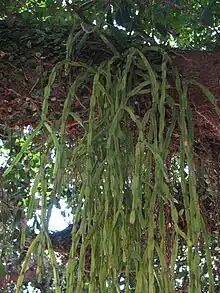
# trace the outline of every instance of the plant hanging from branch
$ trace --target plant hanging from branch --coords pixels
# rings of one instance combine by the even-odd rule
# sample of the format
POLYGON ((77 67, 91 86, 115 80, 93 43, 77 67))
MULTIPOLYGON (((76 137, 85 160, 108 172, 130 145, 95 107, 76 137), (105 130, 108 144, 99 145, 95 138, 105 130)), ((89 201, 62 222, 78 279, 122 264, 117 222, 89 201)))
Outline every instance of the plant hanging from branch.
MULTIPOLYGON (((200 248, 205 250, 208 274, 209 292, 214 292, 213 268, 209 246, 210 240, 199 207, 199 201, 196 186, 196 169, 193 156, 194 140, 192 122, 192 112, 187 100, 189 83, 181 79, 177 71, 172 68, 172 63, 167 53, 155 46, 141 51, 132 47, 121 56, 115 56, 93 68, 81 62, 59 62, 51 72, 48 84, 44 91, 44 99, 41 120, 37 128, 31 133, 13 164, 6 170, 5 175, 16 165, 33 140, 43 129, 48 132, 48 138, 41 155, 41 165, 31 190, 31 199, 26 218, 31 218, 35 205, 35 193, 40 190, 41 198, 41 230, 30 246, 25 259, 17 286, 17 293, 21 292, 21 285, 32 254, 37 254, 37 268, 38 280, 42 280, 44 252, 46 248, 53 270, 55 292, 61 292, 55 255, 52 246, 47 227, 53 204, 64 188, 74 183, 76 190, 77 209, 75 209, 72 236, 72 244, 66 271, 66 292, 123 292, 175 292, 176 278, 176 258, 184 245, 189 271, 189 281, 188 292, 201 292, 204 285, 201 278, 200 257, 200 248), (47 120, 48 104, 51 90, 59 70, 64 67, 70 71, 72 67, 80 69, 78 75, 70 86, 60 119, 55 126, 47 120), (168 169, 168 163, 172 154, 173 133, 177 128, 180 134, 178 159, 179 165, 179 179, 184 207, 182 214, 186 223, 184 228, 180 227, 180 215, 172 189, 172 163, 168 169), (71 112, 71 104, 78 91, 88 84, 92 80, 92 93, 90 98, 89 117, 87 123, 76 113, 71 112), (76 141, 72 147, 67 143, 66 122, 71 115, 83 129, 84 135, 76 141), (51 199, 46 195, 49 187, 46 165, 53 151, 55 151, 52 176, 53 180, 53 188, 51 199), (146 99, 147 105, 144 113, 135 113, 132 100, 138 102, 139 97, 146 99), (149 52, 161 56, 160 68, 156 68, 147 57, 149 52), (173 97, 168 89, 171 79, 175 85, 177 96, 173 97), (168 120, 166 113, 167 108, 171 114, 168 120), (170 218, 167 231, 168 214, 170 218), (184 171, 188 165, 188 174, 184 171), (201 248, 201 232, 203 243, 201 248)), ((203 88, 211 102, 216 106, 216 101, 209 91, 203 88)), ((22 245, 25 241, 25 233, 22 234, 22 245)))

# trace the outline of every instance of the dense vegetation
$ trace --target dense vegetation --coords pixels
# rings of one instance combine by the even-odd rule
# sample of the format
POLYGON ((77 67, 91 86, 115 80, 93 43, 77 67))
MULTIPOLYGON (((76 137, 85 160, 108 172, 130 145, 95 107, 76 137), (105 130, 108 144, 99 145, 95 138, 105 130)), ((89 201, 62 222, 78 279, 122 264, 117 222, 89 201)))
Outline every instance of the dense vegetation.
MULTIPOLYGON (((214 96, 206 86, 219 91, 219 85, 209 78, 205 87, 202 83, 200 76, 189 70, 188 76, 179 71, 176 59, 188 62, 185 51, 194 51, 196 56, 197 51, 211 51, 207 58, 218 56, 220 31, 220 15, 219 2, 215 0, 186 1, 182 0, 140 1, 74 1, 30 0, 26 1, 2 0, 0 4, 0 19, 1 43, 0 52, 1 144, 0 253, 0 287, 8 292, 100 292, 191 292, 218 292, 220 279, 219 246, 220 233, 219 192, 220 181, 219 170, 219 95, 214 96), (65 230, 58 232, 47 230, 53 207, 59 208, 70 224, 65 230)), ((207 74, 212 77, 211 71, 219 63, 214 59, 207 74)), ((198 58, 190 60, 196 64, 201 64, 198 58)))

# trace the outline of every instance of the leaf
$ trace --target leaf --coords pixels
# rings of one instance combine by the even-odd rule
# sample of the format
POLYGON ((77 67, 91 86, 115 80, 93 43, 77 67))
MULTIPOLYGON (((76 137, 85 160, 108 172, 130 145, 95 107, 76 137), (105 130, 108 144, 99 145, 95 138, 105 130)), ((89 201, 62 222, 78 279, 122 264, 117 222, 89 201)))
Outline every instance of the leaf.
POLYGON ((167 31, 168 33, 166 26, 160 23, 156 23, 155 28, 156 26, 157 31, 163 36, 166 37, 167 35, 167 31))
POLYGON ((195 80, 190 80, 190 83, 194 84, 199 87, 206 96, 208 98, 209 102, 213 104, 215 107, 216 112, 220 117, 220 109, 217 103, 216 97, 212 94, 212 93, 207 87, 200 83, 195 80))
POLYGON ((38 134, 42 127, 42 123, 39 123, 39 124, 35 129, 34 131, 30 133, 22 147, 20 151, 16 156, 12 163, 11 164, 5 171, 3 175, 4 176, 8 175, 11 171, 17 164, 21 159, 24 154, 27 150, 29 146, 29 145, 33 140, 36 135, 38 135, 38 134))
POLYGON ((122 31, 116 27, 112 26, 114 27, 111 27, 111 31, 113 36, 116 40, 121 46, 123 48, 127 48, 128 46, 127 40, 124 34, 123 35, 123 31, 122 31))
POLYGON ((75 45, 74 50, 74 58, 77 58, 80 53, 80 52, 85 44, 87 40, 89 35, 88 33, 84 33, 84 34, 78 43, 75 45))
POLYGON ((107 14, 106 20, 108 25, 114 26, 113 25, 113 18, 112 14, 111 7, 109 7, 107 14))
POLYGON ((127 27, 125 28, 131 29, 132 23, 131 15, 131 11, 128 6, 123 3, 117 10, 115 16, 116 23, 120 26, 127 27))
POLYGON ((83 121, 77 113, 72 112, 70 113, 69 113, 80 126, 83 127, 84 130, 86 130, 85 126, 84 125, 83 121))
POLYGON ((1 260, 0 261, 0 276, 4 276, 6 272, 5 267, 1 260))
POLYGON ((95 1, 93 0, 89 0, 91 1, 86 1, 88 2, 81 4, 83 5, 80 5, 78 10, 80 11, 84 11, 90 9, 93 5, 94 7, 95 1))
POLYGON ((46 6, 49 6, 54 4, 54 0, 46 0, 45 2, 46 6))
POLYGON ((208 26, 212 26, 214 22, 214 19, 212 11, 212 8, 209 4, 203 11, 201 20, 203 25, 208 26))
POLYGON ((41 95, 41 90, 36 91, 35 93, 31 94, 31 97, 34 99, 36 99, 40 97, 41 95))

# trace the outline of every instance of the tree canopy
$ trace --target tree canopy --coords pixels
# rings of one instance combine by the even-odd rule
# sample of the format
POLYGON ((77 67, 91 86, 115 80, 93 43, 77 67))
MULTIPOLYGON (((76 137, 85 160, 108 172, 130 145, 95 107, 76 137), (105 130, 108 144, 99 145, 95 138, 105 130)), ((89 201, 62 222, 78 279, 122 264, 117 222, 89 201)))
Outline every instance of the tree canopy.
POLYGON ((0 4, 0 100, 1 169, 0 226, 0 287, 8 292, 123 292, 173 293, 178 292, 218 292, 220 279, 219 244, 220 236, 219 157, 220 113, 219 104, 220 94, 219 71, 220 9, 218 0, 153 0, 141 1, 120 0, 74 1, 30 0, 24 1, 2 0, 0 4), (62 210, 62 216, 68 220, 67 227, 61 231, 52 231, 48 229, 54 207, 62 210))
POLYGON ((103 30, 108 30, 109 34, 118 41, 123 48, 131 43, 136 45, 138 43, 148 42, 152 44, 161 43, 165 45, 177 46, 178 48, 199 50, 203 49, 212 50, 218 50, 219 38, 219 25, 220 13, 218 8, 219 2, 215 0, 208 1, 204 0, 198 1, 165 0, 153 1, 138 1, 134 3, 131 1, 63 1, 10 1, 2 0, 0 6, 2 19, 7 19, 12 22, 15 20, 32 21, 44 21, 61 26, 82 24, 87 28, 92 25, 96 24, 96 29, 103 30))

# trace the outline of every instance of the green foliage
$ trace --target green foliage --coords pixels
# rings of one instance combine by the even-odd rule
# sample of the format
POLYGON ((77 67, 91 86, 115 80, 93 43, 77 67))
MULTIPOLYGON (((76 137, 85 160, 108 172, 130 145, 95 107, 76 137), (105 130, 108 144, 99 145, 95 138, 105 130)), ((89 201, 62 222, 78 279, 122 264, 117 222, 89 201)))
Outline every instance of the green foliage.
MULTIPOLYGON (((41 85, 44 97, 39 125, 23 138, 14 140, 11 148, 10 157, 3 179, 4 190, 7 194, 7 198, 3 195, 1 201, 1 221, 4 225, 1 237, 2 257, 14 258, 19 245, 23 248, 29 237, 34 237, 28 247, 17 284, 17 293, 22 292, 26 272, 33 257, 35 263, 37 282, 42 283, 49 272, 54 283, 46 288, 61 293, 59 267, 48 230, 51 211, 62 196, 69 199, 74 220, 71 248, 65 274, 65 292, 121 292, 121 277, 124 284, 124 292, 165 292, 170 293, 187 288, 190 293, 215 292, 216 279, 214 274, 215 264, 209 248, 217 246, 216 236, 208 234, 199 207, 198 179, 193 155, 194 139, 192 124, 192 112, 187 100, 189 83, 199 86, 219 113, 219 109, 215 98, 205 87, 194 81, 182 80, 178 73, 173 70, 170 58, 162 46, 176 46, 182 48, 213 49, 216 43, 212 33, 217 32, 220 17, 216 1, 184 1, 125 1, 77 1, 72 4, 61 1, 4 1, 0 3, 1 16, 9 24, 8 31, 16 28, 3 45, 15 53, 35 48, 35 59, 50 53, 50 49, 56 45, 58 54, 54 61, 65 59, 64 45, 67 47, 66 60, 57 63, 51 72, 46 87, 44 79, 41 85), (92 34, 98 36, 111 52, 108 59, 97 65, 75 61, 92 34), (56 81, 60 76, 70 77, 67 95, 60 115, 54 125, 48 118, 49 104, 52 90, 56 81), (80 88, 91 86, 92 90, 89 109, 89 118, 86 123, 79 113, 72 112, 71 105, 80 88), (80 140, 70 141, 66 134, 66 124, 68 117, 72 117, 84 130, 80 140), (137 115, 132 105, 132 99, 143 95, 149 104, 143 115, 137 115), (176 111, 174 99, 167 90, 169 86, 168 75, 172 71, 180 108, 176 111), (180 132, 179 153, 172 156, 169 150, 176 127, 180 132), (160 61, 156 66, 147 56, 151 54, 160 61), (29 23, 33 24, 31 32, 24 27, 29 23), (71 82, 72 70, 79 71, 71 82), (170 120, 166 120, 166 108, 171 114, 170 120), (30 219, 34 219, 32 227, 25 224, 30 219), (72 29, 67 41, 67 33, 72 25, 72 29), (16 243, 7 249, 10 241, 16 243), (186 227, 180 227, 181 219, 186 227), (36 227, 40 233, 34 236, 36 227), (47 258, 48 268, 44 265, 47 258), (40 209, 40 218, 36 215, 40 209), (41 143, 36 142, 40 136, 41 143), (180 278, 182 283, 176 283, 180 278)), ((26 65, 26 57, 15 54, 16 63, 26 65)), ((4 266, 0 261, 0 276, 5 273, 4 266)), ((32 98, 41 98, 38 90, 32 98)))
MULTIPOLYGON (((122 57, 116 56, 97 67, 91 67, 81 62, 72 62, 64 61, 57 64, 52 71, 44 91, 44 100, 40 124, 26 139, 22 146, 21 150, 5 173, 8 177, 28 150, 31 142, 40 130, 44 129, 49 133, 40 151, 40 162, 30 193, 27 213, 29 218, 36 209, 35 192, 39 191, 41 213, 40 232, 29 246, 17 285, 17 292, 21 292, 21 286, 32 255, 36 257, 38 282, 43 281, 43 263, 46 248, 49 252, 48 258, 52 267, 55 292, 60 292, 59 277, 56 260, 47 229, 48 220, 56 198, 70 186, 76 177, 75 184, 79 189, 74 210, 75 223, 72 233, 72 245, 66 271, 66 292, 97 292, 105 292, 107 282, 109 290, 120 290, 119 281, 121 274, 124 278, 125 292, 130 292, 130 287, 135 288, 135 292, 175 292, 176 286, 175 281, 179 273, 175 268, 183 249, 185 265, 189 266, 188 287, 190 292, 198 292, 208 284, 209 292, 214 292, 214 283, 212 259, 207 243, 211 243, 203 223, 203 219, 197 206, 198 201, 197 184, 193 154, 193 139, 191 110, 187 102, 188 82, 181 80, 177 72, 174 72, 177 93, 179 97, 180 111, 175 111, 173 98, 167 93, 167 79, 168 69, 172 64, 166 52, 156 47, 140 51, 131 47, 122 57), (71 103, 78 89, 93 76, 93 83, 88 126, 84 125, 85 135, 72 147, 68 146, 65 130, 66 121, 71 111, 71 103), (70 86, 61 117, 56 127, 47 120, 48 102, 51 90, 60 70, 67 63, 71 66, 81 68, 81 72, 70 86), (181 132, 179 168, 177 177, 180 182, 178 189, 183 212, 179 213, 170 178, 171 174, 166 167, 172 134, 177 124, 181 132), (131 106, 130 99, 138 94, 145 95, 151 102, 143 117, 137 116, 131 106), (165 208, 168 204, 170 208, 170 220, 173 227, 172 232, 175 240, 172 244, 170 263, 166 262, 167 244, 165 221, 166 217, 165 208), (157 72, 145 56, 148 51, 162 55, 161 71, 157 72), (206 259, 208 279, 201 280, 200 276, 205 268, 199 266, 201 262, 201 254, 206 259), (179 218, 184 214, 187 228, 185 232, 179 225, 179 218), (172 122, 167 122, 165 118, 165 106, 172 112, 172 122), (201 230, 205 238, 204 248, 198 249, 201 230), (135 137, 130 129, 131 125, 135 125, 136 131, 135 137), (55 159, 51 160, 50 155, 55 150, 55 159), (185 172, 186 164, 189 168, 189 177, 185 172), (95 108, 98 107, 99 116, 97 118, 95 108), (89 270, 89 278, 84 270, 89 270), (46 169, 49 161, 50 168, 46 169), (80 222, 78 230, 76 224, 80 222)), ((216 99, 204 88, 212 102, 216 105, 216 99)), ((21 244, 25 244, 25 235, 22 231, 21 244)), ((80 117, 73 113, 80 124, 84 124, 80 117)), ((171 165, 171 172, 175 172, 176 167, 171 165)))
POLYGON ((5 272, 5 267, 1 261, 0 262, 0 276, 4 276, 6 271, 5 272))
POLYGON ((99 29, 106 30, 106 24, 111 34, 117 38, 118 33, 115 26, 125 29, 128 34, 132 32, 135 36, 141 36, 143 40, 152 43, 156 42, 173 45, 183 48, 190 48, 199 49, 204 48, 211 49, 215 49, 216 35, 220 22, 220 15, 217 1, 213 0, 211 1, 203 0, 197 1, 191 0, 186 2, 182 0, 176 1, 153 1, 149 0, 145 2, 139 1, 134 3, 128 0, 114 1, 78 1, 73 4, 69 4, 67 0, 65 5, 62 1, 15 1, 4 1, 0 2, 0 13, 3 18, 7 18, 15 24, 21 20, 44 20, 61 25, 72 23, 79 24, 83 22, 87 22, 91 24, 95 21, 99 29))

